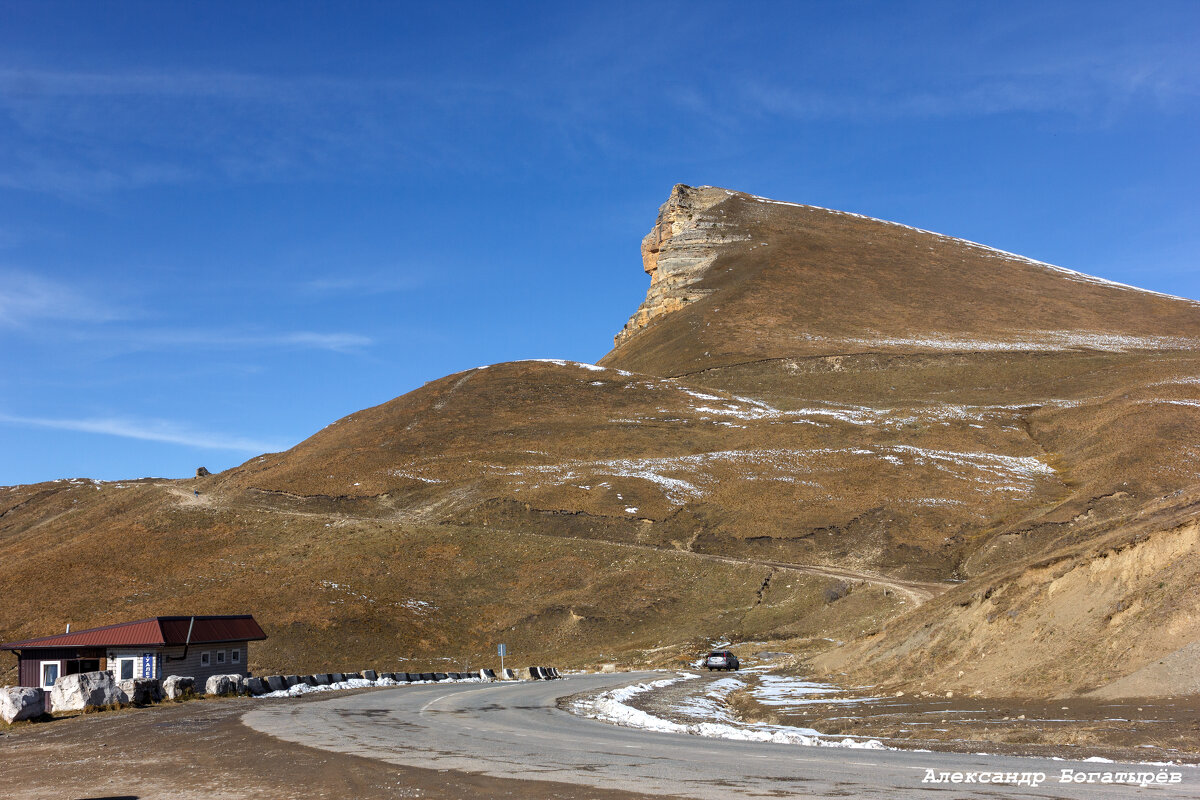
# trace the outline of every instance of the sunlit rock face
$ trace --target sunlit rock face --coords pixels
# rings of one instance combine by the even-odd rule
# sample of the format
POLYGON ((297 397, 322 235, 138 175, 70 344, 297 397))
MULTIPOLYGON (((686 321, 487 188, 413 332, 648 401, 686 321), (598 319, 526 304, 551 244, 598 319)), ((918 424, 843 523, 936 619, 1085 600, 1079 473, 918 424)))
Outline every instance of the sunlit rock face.
POLYGON ((651 277, 651 285, 645 300, 614 339, 617 346, 658 317, 679 310, 689 303, 709 294, 711 290, 695 286, 715 261, 723 245, 747 240, 749 235, 735 232, 715 207, 732 195, 731 191, 715 187, 693 187, 678 183, 673 189, 669 198, 660 208, 655 225, 642 241, 641 250, 644 268, 651 277))

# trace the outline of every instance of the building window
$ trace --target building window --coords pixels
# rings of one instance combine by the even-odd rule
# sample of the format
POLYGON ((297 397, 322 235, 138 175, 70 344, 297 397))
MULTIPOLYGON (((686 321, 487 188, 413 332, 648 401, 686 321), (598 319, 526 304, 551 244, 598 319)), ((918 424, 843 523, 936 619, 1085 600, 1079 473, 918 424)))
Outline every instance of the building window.
POLYGON ((230 657, 232 663, 240 663, 240 650, 235 649, 230 651, 230 657))
POLYGON ((219 665, 225 663, 225 651, 216 651, 216 660, 219 665))
POLYGON ((41 663, 42 686, 46 688, 53 688, 56 681, 59 676, 60 666, 60 662, 55 661, 41 663))
POLYGON ((210 665, 210 652, 202 652, 200 655, 200 664, 202 667, 206 667, 210 665))

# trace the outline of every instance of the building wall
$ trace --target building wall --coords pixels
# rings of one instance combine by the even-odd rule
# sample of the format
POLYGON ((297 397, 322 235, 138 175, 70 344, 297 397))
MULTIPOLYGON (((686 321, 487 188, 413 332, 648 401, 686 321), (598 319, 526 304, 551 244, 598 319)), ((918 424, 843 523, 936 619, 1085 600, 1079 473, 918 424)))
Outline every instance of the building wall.
POLYGON ((184 650, 182 646, 166 648, 163 652, 165 656, 160 663, 160 678, 175 675, 195 677, 198 689, 202 689, 204 682, 213 675, 239 674, 247 677, 246 665, 248 653, 248 642, 225 642, 218 643, 192 644, 187 650, 186 659, 176 660, 183 656, 184 650), (239 652, 239 659, 237 663, 232 662, 231 653, 235 650, 239 652), (207 665, 202 664, 202 656, 205 652, 209 654, 209 661, 207 665), (218 652, 224 652, 224 662, 218 662, 218 652))
MULTIPOLYGON (((119 680, 120 658, 134 658, 134 678, 148 677, 161 679, 171 675, 193 676, 200 690, 211 675, 236 674, 247 676, 248 642, 223 642, 190 645, 186 658, 179 660, 184 654, 184 646, 164 648, 145 647, 137 648, 109 648, 105 651, 87 651, 88 657, 101 657, 101 669, 107 669, 119 680), (209 664, 202 664, 203 653, 209 653, 209 664), (239 659, 234 663, 232 655, 236 650, 239 659), (224 661, 218 661, 218 654, 224 653, 224 661)), ((66 660, 77 658, 81 652, 76 648, 37 651, 25 651, 25 657, 18 660, 18 679, 21 686, 40 687, 41 661, 59 661, 59 676, 66 675, 66 660)))
MULTIPOLYGON (((77 648, 66 648, 48 649, 22 651, 22 655, 18 657, 18 679, 19 685, 29 687, 41 687, 41 663, 45 661, 59 661, 59 676, 65 675, 67 666, 66 660, 78 658, 81 651, 77 648)), ((90 658, 98 656, 93 650, 84 650, 84 655, 90 658)))

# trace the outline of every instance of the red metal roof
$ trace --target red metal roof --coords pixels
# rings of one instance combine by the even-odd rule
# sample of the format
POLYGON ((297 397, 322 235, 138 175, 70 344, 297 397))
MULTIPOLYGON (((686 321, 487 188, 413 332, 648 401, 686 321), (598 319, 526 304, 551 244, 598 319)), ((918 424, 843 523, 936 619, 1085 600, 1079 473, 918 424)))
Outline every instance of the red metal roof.
MULTIPOLYGON (((251 615, 232 616, 197 616, 191 634, 191 643, 262 640, 268 637, 251 615)), ((172 645, 181 645, 187 642, 188 630, 191 617, 159 617, 165 643, 172 645)))
POLYGON ((188 640, 188 630, 194 618, 190 642, 195 643, 260 640, 268 638, 251 615, 207 616, 185 616, 157 617, 51 636, 0 644, 0 649, 10 650, 44 648, 167 645, 184 645, 188 640))

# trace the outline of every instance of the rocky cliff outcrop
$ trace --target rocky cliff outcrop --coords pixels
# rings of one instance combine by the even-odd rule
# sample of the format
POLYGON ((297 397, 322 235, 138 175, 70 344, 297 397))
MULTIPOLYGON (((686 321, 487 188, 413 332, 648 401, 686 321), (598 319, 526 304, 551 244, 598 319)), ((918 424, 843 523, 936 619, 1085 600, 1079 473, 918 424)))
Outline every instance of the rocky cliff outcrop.
POLYGON ((644 269, 651 277, 651 285, 644 301, 613 341, 618 346, 657 317, 676 311, 706 295, 709 291, 695 286, 716 259, 720 245, 747 239, 746 235, 733 233, 718 214, 706 213, 732 195, 730 191, 715 187, 695 187, 679 184, 674 187, 668 200, 660 208, 655 226, 643 240, 641 246, 644 269))

